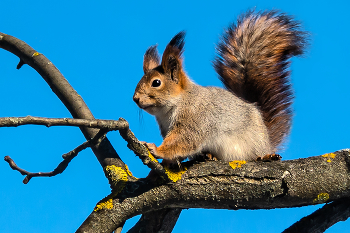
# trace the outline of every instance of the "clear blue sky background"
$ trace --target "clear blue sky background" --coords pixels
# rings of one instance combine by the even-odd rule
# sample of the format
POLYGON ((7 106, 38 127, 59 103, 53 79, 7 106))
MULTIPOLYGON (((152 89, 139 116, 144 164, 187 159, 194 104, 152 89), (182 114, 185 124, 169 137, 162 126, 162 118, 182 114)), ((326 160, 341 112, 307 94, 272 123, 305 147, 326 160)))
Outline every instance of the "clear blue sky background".
MULTIPOLYGON (((181 30, 187 30, 185 58, 185 69, 197 84, 221 86, 211 65, 214 54, 214 47, 223 29, 241 13, 252 8, 259 10, 270 9, 279 9, 295 16, 311 34, 311 45, 304 58, 293 59, 292 76, 296 97, 294 106, 295 112, 293 128, 286 150, 281 154, 285 160, 318 155, 349 147, 350 117, 349 102, 349 57, 350 52, 349 37, 349 1, 341 1, 265 1, 261 0, 233 1, 133 1, 19 1, 2 0, 1 5, 1 22, 0 31, 22 39, 53 62, 84 99, 97 119, 116 119, 122 117, 128 120, 135 135, 141 140, 160 144, 162 140, 153 116, 140 112, 132 100, 133 90, 143 74, 142 67, 143 54, 149 46, 158 43, 161 52, 172 37, 181 30)), ((92 152, 88 148, 72 162, 64 173, 52 178, 34 178, 26 185, 22 184, 23 176, 9 168, 6 162, 0 160, 0 203, 1 207, 0 232, 72 232, 78 228, 101 198, 109 194, 109 185, 98 162, 92 152)), ((15 116, 70 117, 69 113, 39 75, 28 66, 15 70, 19 58, 0 49, 0 117, 15 116)), ((0 128, 1 157, 10 155, 18 165, 30 171, 51 171, 61 160, 61 156, 83 142, 84 138, 78 128, 31 126, 24 126, 16 128, 0 128)), ((304 216, 321 207, 319 206, 287 209, 247 211, 210 210, 192 209, 183 211, 173 232, 280 232, 304 216)), ((110 132, 108 136, 119 154, 137 177, 145 177, 149 171, 133 153, 126 148, 126 144, 120 137, 118 132, 110 132)), ((326 232, 348 232, 350 225, 350 220, 335 225, 326 232)), ((130 228, 140 217, 127 221, 125 228, 130 228)))

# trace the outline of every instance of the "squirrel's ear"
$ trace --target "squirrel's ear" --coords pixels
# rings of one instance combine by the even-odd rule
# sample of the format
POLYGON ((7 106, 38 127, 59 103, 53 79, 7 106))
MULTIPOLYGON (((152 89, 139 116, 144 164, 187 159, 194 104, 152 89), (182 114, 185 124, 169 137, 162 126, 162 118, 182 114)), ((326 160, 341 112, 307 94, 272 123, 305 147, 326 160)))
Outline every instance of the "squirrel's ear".
POLYGON ((172 79, 174 81, 178 84, 180 77, 181 72, 182 74, 182 56, 184 44, 185 31, 182 31, 180 32, 174 36, 167 46, 163 54, 162 58, 162 62, 161 64, 163 68, 165 73, 169 75, 172 79))
POLYGON ((145 73, 150 70, 155 68, 160 65, 160 58, 158 54, 157 47, 157 45, 156 45, 149 47, 146 52, 144 56, 143 67, 144 73, 145 73))

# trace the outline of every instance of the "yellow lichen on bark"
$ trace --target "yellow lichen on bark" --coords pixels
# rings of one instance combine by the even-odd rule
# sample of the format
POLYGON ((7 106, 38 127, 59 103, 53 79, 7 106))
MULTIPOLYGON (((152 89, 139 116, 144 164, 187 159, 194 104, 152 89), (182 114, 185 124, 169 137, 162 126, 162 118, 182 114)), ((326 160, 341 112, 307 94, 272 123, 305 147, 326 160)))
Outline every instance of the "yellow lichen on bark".
POLYGON ((126 171, 128 175, 137 179, 137 178, 133 176, 133 175, 126 164, 125 165, 126 171))
POLYGON ((330 162, 331 162, 331 159, 334 159, 336 156, 336 154, 332 153, 327 153, 329 154, 325 154, 321 156, 328 159, 325 161, 330 162))
POLYGON ((322 203, 326 202, 329 198, 329 194, 327 193, 321 193, 312 201, 315 203, 322 203))
POLYGON ((105 202, 98 203, 94 209, 94 211, 97 211, 103 209, 112 209, 113 207, 113 200, 111 199, 109 199, 105 202))
POLYGON ((168 178, 174 182, 175 182, 181 179, 183 173, 184 174, 187 170, 187 168, 185 167, 181 167, 181 170, 179 172, 175 172, 171 171, 168 167, 164 166, 165 172, 167 174, 168 178))
POLYGON ((158 162, 150 152, 151 151, 148 151, 148 155, 151 160, 151 161, 156 162, 158 162))
POLYGON ((128 181, 128 177, 127 173, 122 167, 118 167, 114 165, 110 165, 105 167, 105 171, 106 175, 110 182, 114 193, 118 193, 122 191, 125 186, 126 182, 128 181))
POLYGON ((124 180, 122 181, 127 181, 127 173, 123 168, 115 166, 116 165, 110 165, 105 167, 105 170, 110 177, 111 180, 115 181, 124 180))
POLYGON ((229 161, 229 165, 233 168, 232 169, 240 168, 242 165, 246 164, 246 161, 235 160, 230 162, 229 161))

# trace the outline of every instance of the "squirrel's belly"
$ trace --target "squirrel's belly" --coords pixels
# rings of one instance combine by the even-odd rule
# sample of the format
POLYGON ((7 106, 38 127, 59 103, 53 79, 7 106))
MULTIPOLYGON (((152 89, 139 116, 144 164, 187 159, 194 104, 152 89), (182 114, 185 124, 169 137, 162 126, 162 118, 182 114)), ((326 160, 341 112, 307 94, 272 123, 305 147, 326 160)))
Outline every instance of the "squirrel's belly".
POLYGON ((228 136, 219 136, 214 139, 209 141, 204 150, 213 155, 218 159, 223 161, 244 160, 250 161, 258 159, 256 158, 262 156, 273 153, 270 146, 269 141, 259 139, 259 137, 250 138, 238 137, 234 135, 228 136))

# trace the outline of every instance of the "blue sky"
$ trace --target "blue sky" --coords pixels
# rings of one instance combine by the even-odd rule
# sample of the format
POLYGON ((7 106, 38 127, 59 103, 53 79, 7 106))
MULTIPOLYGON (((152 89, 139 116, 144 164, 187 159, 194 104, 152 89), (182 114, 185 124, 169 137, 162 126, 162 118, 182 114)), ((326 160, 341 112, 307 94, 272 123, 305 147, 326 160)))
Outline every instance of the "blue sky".
MULTIPOLYGON (((296 96, 294 105, 295 113, 291 136, 285 150, 281 154, 284 160, 318 155, 350 147, 348 141, 350 129, 349 88, 350 84, 349 57, 350 50, 348 10, 350 6, 349 1, 257 1, 149 1, 21 1, 2 0, 0 31, 23 40, 52 61, 84 99, 97 119, 116 119, 122 117, 129 121, 132 130, 139 139, 160 144, 162 140, 156 123, 152 116, 140 112, 132 100, 134 90, 143 73, 142 66, 143 54, 148 47, 158 42, 160 53, 172 37, 181 30, 187 30, 185 50, 185 70, 197 84, 221 86, 211 65, 215 44, 224 28, 242 12, 254 8, 258 10, 277 9, 295 16, 311 34, 311 45, 303 58, 292 59, 292 80, 296 96)), ((100 166, 92 152, 88 149, 75 158, 64 173, 52 178, 34 178, 26 185, 22 184, 23 176, 9 168, 6 162, 0 162, 0 200, 2 216, 0 222, 2 232, 71 232, 77 229, 89 214, 100 199, 109 194, 109 186, 100 166)), ((0 51, 0 117, 15 116, 70 117, 69 113, 39 75, 27 65, 16 71, 18 58, 4 50, 0 51)), ((84 139, 78 128, 31 126, 24 126, 16 128, 0 128, 1 156, 10 155, 18 165, 30 171, 51 171, 61 160, 61 155, 81 144, 84 139)), ((194 209, 183 211, 173 232, 280 232, 304 216, 310 214, 321 205, 301 208, 247 211, 210 210, 194 209)), ((120 137, 118 132, 110 132, 108 136, 118 153, 136 177, 145 177, 149 171, 133 153, 126 148, 126 144, 120 137)), ((348 232, 350 220, 336 224, 326 232, 348 232)), ((127 221, 125 228, 132 226, 139 217, 127 221)))

